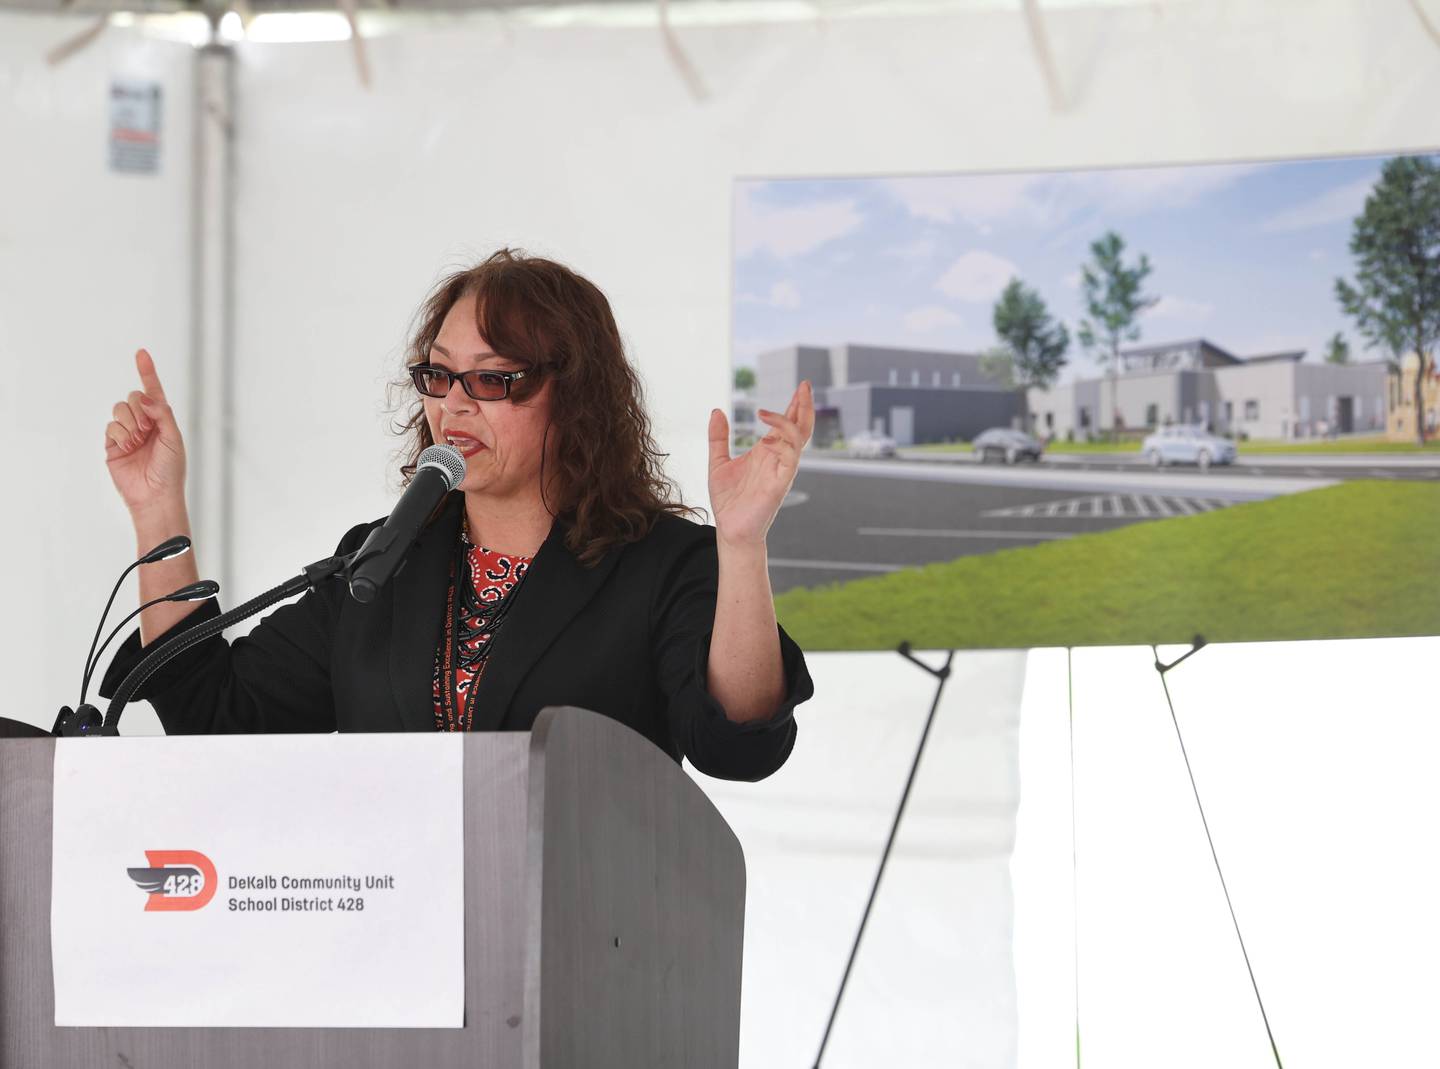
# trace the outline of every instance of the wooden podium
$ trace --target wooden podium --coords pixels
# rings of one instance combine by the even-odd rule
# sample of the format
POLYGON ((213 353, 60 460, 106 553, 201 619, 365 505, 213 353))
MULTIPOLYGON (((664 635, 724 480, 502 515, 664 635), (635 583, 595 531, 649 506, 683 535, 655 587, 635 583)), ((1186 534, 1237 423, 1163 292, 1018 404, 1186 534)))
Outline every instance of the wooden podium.
MULTIPOLYGON (((649 741, 614 721, 577 708, 543 710, 532 733, 479 733, 464 738, 465 1022, 463 1029, 56 1028, 50 937, 54 742, 51 738, 0 738, 0 1069, 131 1067, 150 1069, 305 1069, 311 1067, 398 1069, 620 1069, 737 1066, 745 877, 741 846, 713 805, 681 769, 649 741)), ((66 743, 104 747, 103 738, 66 743)))

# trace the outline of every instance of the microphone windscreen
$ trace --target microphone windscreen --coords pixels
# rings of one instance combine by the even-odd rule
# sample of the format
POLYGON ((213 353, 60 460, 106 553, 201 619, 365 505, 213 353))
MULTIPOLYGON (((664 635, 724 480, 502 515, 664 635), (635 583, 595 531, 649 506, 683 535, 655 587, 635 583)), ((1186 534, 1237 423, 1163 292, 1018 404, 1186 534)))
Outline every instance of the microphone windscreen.
POLYGON ((202 580, 179 589, 167 596, 164 600, 173 601, 192 601, 203 600, 217 595, 219 591, 219 584, 211 580, 202 580))
POLYGON ((191 547, 191 541, 187 536, 179 535, 167 540, 147 553, 140 559, 139 563, 151 563, 161 561, 188 551, 191 547))
POLYGON ((463 455, 454 446, 437 444, 426 448, 417 459, 416 471, 426 467, 433 467, 442 472, 447 480, 448 490, 455 490, 463 480, 465 475, 465 461, 463 455))

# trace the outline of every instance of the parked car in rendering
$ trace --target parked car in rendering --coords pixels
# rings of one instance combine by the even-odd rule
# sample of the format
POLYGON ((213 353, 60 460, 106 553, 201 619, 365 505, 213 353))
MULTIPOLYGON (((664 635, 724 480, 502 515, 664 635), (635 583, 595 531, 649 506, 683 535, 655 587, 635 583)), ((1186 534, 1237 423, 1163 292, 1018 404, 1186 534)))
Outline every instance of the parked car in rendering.
POLYGON ((846 440, 846 448, 851 456, 869 458, 892 457, 896 455, 896 440, 889 436, 875 431, 860 431, 846 440))
POLYGON ((972 442, 972 448, 979 461, 984 462, 993 458, 1002 460, 1006 463, 1013 464, 1022 459, 1038 461, 1043 454, 1044 446, 1039 440, 1021 431, 1007 428, 990 428, 977 435, 972 442))
POLYGON ((1202 426, 1188 425, 1175 425, 1158 430, 1144 439, 1141 448, 1142 455, 1153 466, 1158 467, 1170 464, 1195 464, 1203 470, 1214 464, 1232 464, 1238 454, 1233 442, 1209 432, 1202 426))

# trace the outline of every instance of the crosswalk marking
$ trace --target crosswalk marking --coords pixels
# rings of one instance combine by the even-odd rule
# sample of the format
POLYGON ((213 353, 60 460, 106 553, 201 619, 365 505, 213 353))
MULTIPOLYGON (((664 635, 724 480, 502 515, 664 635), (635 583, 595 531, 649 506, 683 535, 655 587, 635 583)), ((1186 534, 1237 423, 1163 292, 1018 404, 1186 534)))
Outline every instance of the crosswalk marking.
POLYGON ((1103 494, 990 510, 982 514, 988 517, 1063 518, 1159 518, 1198 514, 1226 507, 1231 503, 1220 498, 1146 494, 1103 494))

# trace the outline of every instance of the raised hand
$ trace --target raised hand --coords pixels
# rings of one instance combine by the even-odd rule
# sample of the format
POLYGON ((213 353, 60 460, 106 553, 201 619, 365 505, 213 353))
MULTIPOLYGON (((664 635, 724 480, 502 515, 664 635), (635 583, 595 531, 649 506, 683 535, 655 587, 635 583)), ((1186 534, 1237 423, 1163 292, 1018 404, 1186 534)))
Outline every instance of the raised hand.
POLYGON ((131 392, 127 398, 113 406, 113 419, 105 428, 105 451, 107 467, 116 488, 132 516, 158 507, 184 505, 185 450, 180 431, 149 353, 142 349, 136 352, 135 362, 142 389, 131 392))
POLYGON ((784 414, 760 408, 756 416, 772 429, 748 451, 734 458, 730 456, 728 419, 720 409, 712 411, 709 424, 709 486, 711 506, 719 540, 731 544, 763 544, 771 524, 795 478, 801 452, 814 430, 814 393, 808 381, 803 381, 794 393, 784 414))

